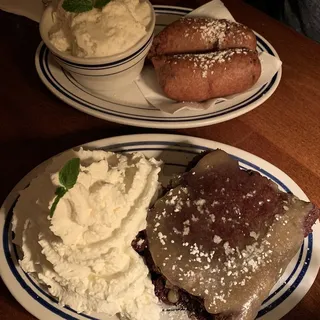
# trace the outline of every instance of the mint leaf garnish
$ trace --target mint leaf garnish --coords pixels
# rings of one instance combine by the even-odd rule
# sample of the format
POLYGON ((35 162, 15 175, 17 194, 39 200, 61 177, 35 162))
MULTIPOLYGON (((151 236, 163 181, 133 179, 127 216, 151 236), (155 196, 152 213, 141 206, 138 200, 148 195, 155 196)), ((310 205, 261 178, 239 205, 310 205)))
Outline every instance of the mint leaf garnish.
POLYGON ((103 8, 106 4, 110 2, 112 0, 64 0, 62 7, 65 11, 77 13, 80 13, 92 10, 93 8, 97 8, 99 9, 103 8))
POLYGON ((94 5, 92 5, 96 8, 102 9, 100 8, 102 8, 112 0, 95 0, 94 3, 94 5))
POLYGON ((78 158, 74 158, 70 160, 69 160, 61 170, 59 173, 59 180, 62 186, 63 186, 67 189, 71 189, 74 185, 76 183, 80 168, 80 159, 78 158))
POLYGON ((58 186, 55 192, 55 195, 59 196, 60 198, 64 196, 64 195, 67 191, 67 189, 63 187, 59 186, 59 188, 58 186))
POLYGON ((94 8, 91 0, 64 0, 63 5, 62 3, 62 8, 66 11, 77 13, 80 13, 88 11, 94 8))
POLYGON ((50 217, 52 218, 53 215, 58 203, 59 203, 60 199, 64 196, 66 192, 74 186, 77 180, 79 174, 80 168, 80 159, 78 158, 74 158, 70 160, 69 160, 60 171, 59 174, 59 181, 62 186, 58 186, 55 192, 56 197, 55 198, 50 209, 50 217))
POLYGON ((52 217, 56 208, 56 207, 60 200, 67 191, 68 190, 63 187, 58 187, 55 193, 57 195, 50 209, 50 217, 52 217))

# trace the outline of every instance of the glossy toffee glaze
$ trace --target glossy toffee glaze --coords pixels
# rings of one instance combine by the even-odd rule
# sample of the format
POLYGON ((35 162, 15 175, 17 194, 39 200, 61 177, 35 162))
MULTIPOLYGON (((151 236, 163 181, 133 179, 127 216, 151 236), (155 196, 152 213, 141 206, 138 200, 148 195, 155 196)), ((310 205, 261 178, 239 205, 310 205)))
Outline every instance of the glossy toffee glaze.
POLYGON ((316 219, 318 214, 311 204, 301 201, 294 196, 280 191, 274 183, 257 173, 241 170, 237 162, 222 151, 216 151, 204 156, 192 170, 178 178, 169 192, 155 204, 148 217, 147 233, 151 254, 156 265, 171 284, 185 290, 191 294, 203 298, 206 309, 213 314, 218 314, 229 319, 254 319, 262 303, 289 263, 300 247, 305 234, 316 219))

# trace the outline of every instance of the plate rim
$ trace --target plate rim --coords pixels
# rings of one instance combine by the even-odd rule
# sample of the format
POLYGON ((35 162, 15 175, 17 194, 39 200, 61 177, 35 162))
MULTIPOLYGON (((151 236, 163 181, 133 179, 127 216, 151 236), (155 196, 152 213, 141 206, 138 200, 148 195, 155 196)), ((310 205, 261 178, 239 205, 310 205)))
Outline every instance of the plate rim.
MULTIPOLYGON (((221 115, 215 115, 214 112, 207 114, 206 118, 202 119, 180 120, 168 117, 160 117, 156 120, 139 118, 122 116, 118 114, 106 113, 105 111, 82 105, 81 102, 72 100, 67 93, 62 93, 56 88, 54 86, 48 78, 48 72, 41 70, 40 51, 44 45, 43 41, 39 43, 35 56, 35 64, 38 75, 45 86, 57 97, 69 106, 73 107, 79 111, 104 120, 121 124, 139 127, 163 129, 178 129, 199 127, 211 125, 227 121, 236 118, 245 114, 260 106, 273 95, 280 83, 282 76, 282 65, 270 82, 260 88, 264 90, 254 102, 249 102, 247 105, 228 111, 221 115)), ((180 10, 184 12, 184 14, 193 10, 193 9, 184 7, 165 5, 154 5, 155 10, 170 10, 174 15, 174 10, 180 10)), ((254 31, 257 36, 261 39, 274 56, 279 57, 277 52, 270 42, 258 33, 254 31)), ((108 102, 106 101, 98 107, 103 110, 103 105, 110 105, 117 106, 116 102, 108 102)), ((86 96, 85 102, 93 105, 86 96)), ((92 93, 95 98, 99 99, 99 96, 92 93)), ((42 58, 49 61, 50 53, 47 58, 42 58)), ((63 83, 56 80, 59 85, 63 83)), ((251 96, 246 99, 254 97, 255 96, 251 96)), ((245 100, 239 103, 245 103, 245 100)), ((62 87, 65 91, 66 87, 62 87)))
MULTIPOLYGON (((136 146, 140 144, 146 146, 146 143, 151 140, 153 144, 159 143, 163 146, 165 142, 171 142, 171 144, 181 146, 186 141, 188 146, 193 149, 216 148, 226 149, 227 152, 244 160, 249 158, 251 163, 261 169, 265 168, 267 172, 276 177, 282 175, 282 182, 285 178, 286 185, 291 185, 299 191, 299 197, 308 199, 302 189, 284 172, 276 166, 261 158, 251 153, 233 146, 208 139, 194 137, 185 135, 167 134, 134 134, 132 135, 125 135, 106 138, 85 143, 71 148, 71 149, 78 148, 82 146, 91 149, 101 148, 102 149, 114 149, 117 145, 125 146, 125 144, 133 144, 136 146)), ((3 248, 3 232, 6 219, 6 214, 10 211, 6 210, 5 205, 11 202, 10 209, 14 204, 14 200, 17 198, 18 190, 26 186, 30 179, 40 172, 53 157, 57 156, 62 153, 59 153, 41 163, 24 176, 16 185, 5 199, 0 209, 0 234, 1 240, 0 249, 0 274, 2 275, 8 272, 13 276, 11 271, 6 261, 3 248), (8 269, 5 273, 3 269, 8 269)), ((3 280, 8 289, 18 302, 30 313, 37 316, 36 311, 27 303, 23 299, 19 297, 19 292, 21 291, 20 284, 15 278, 14 284, 4 277, 3 280), (18 284, 19 288, 17 291, 13 289, 18 284)), ((303 298, 315 280, 319 266, 313 271, 314 276, 310 284, 306 286, 296 301, 290 305, 289 310, 287 306, 286 312, 282 316, 294 308, 297 303, 303 298)), ((57 319, 57 315, 53 313, 41 305, 39 306, 37 301, 32 297, 28 297, 37 303, 36 309, 39 308, 43 311, 49 312, 50 317, 47 319, 57 319)), ((285 300, 278 305, 286 302, 285 300)))

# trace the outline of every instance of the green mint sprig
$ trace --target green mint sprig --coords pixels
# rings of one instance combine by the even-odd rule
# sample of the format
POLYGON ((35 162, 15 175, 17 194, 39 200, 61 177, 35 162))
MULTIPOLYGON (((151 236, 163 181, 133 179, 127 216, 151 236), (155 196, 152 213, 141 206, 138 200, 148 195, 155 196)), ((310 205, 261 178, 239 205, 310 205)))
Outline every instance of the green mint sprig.
POLYGON ((102 9, 100 8, 102 8, 112 0, 94 0, 93 3, 94 8, 102 9))
POLYGON ((62 7, 65 11, 77 13, 80 13, 92 10, 93 8, 97 8, 100 9, 112 0, 64 0, 62 7))
POLYGON ((60 171, 59 174, 59 181, 62 186, 57 187, 56 191, 55 192, 56 197, 55 198, 50 209, 50 216, 52 219, 52 217, 57 206, 60 200, 66 193, 69 190, 74 186, 77 180, 79 174, 80 168, 80 159, 78 158, 72 158, 74 159, 69 160, 60 171))

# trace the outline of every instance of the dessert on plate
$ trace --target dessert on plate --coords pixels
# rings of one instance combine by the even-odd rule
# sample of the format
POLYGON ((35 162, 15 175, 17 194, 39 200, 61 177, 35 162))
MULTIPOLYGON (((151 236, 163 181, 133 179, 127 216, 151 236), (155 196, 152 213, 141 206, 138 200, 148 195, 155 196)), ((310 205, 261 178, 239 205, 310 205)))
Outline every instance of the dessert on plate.
POLYGON ((91 313, 96 312, 131 320, 159 320, 163 304, 176 305, 187 310, 190 318, 199 320, 216 319, 233 319, 253 320, 264 300, 300 247, 304 237, 312 231, 312 226, 319 217, 319 210, 312 205, 278 189, 275 183, 256 172, 239 169, 237 161, 221 150, 214 151, 199 155, 190 163, 187 173, 172 177, 169 187, 161 189, 158 178, 162 161, 146 158, 142 153, 120 154, 98 150, 91 151, 81 149, 77 151, 71 150, 58 156, 21 192, 14 209, 13 223, 14 241, 21 249, 20 267, 48 290, 60 305, 66 305, 79 312, 91 313))
POLYGON ((195 159, 193 169, 175 178, 164 196, 160 197, 148 212, 146 232, 139 235, 133 246, 145 257, 153 278, 157 295, 164 302, 178 305, 189 310, 190 316, 196 319, 229 319, 254 320, 262 303, 285 270, 289 263, 298 251, 304 238, 312 231, 311 227, 319 217, 319 210, 310 203, 300 200, 293 195, 280 191, 275 183, 256 172, 241 170, 236 160, 220 150, 205 154, 201 159, 195 159))
POLYGON ((224 19, 216 19, 205 17, 184 17, 167 26, 154 38, 153 43, 148 55, 153 64, 159 84, 166 96, 176 101, 191 102, 199 102, 215 98, 228 96, 246 91, 252 87, 258 80, 261 74, 261 63, 256 48, 256 37, 253 31, 242 24, 224 19))
POLYGON ((256 83, 260 76, 261 72, 261 66, 257 52, 244 48, 228 49, 215 52, 196 54, 181 54, 154 56, 152 60, 160 86, 167 97, 179 101, 203 101, 215 97, 221 97, 242 92, 250 88, 256 83))

